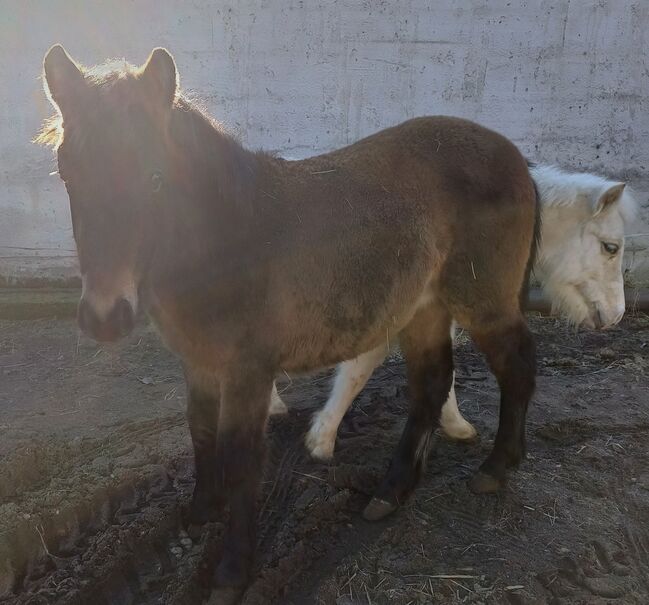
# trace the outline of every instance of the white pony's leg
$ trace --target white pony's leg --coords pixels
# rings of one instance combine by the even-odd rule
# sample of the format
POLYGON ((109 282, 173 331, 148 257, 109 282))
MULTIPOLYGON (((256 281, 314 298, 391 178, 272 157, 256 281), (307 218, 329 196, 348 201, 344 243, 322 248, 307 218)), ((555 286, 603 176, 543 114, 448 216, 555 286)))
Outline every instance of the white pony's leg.
POLYGON ((454 388, 455 376, 455 372, 453 372, 453 379, 450 392, 448 397, 442 408, 440 420, 440 425, 445 434, 449 437, 456 440, 473 440, 477 435, 477 431, 461 414, 458 407, 454 388))
POLYGON ((281 414, 285 414, 288 410, 286 405, 283 401, 278 393, 277 388, 274 382, 270 400, 269 413, 270 415, 281 414))
POLYGON ((339 364, 332 392, 323 409, 316 413, 313 418, 311 427, 305 438, 306 447, 314 458, 324 460, 331 459, 333 455, 338 427, 343 417, 357 395, 365 385, 376 367, 383 361, 387 353, 386 348, 382 346, 365 353, 353 360, 339 364))
MULTIPOLYGON (((461 414, 458 407, 457 402, 454 385, 455 385, 455 372, 453 372, 453 378, 451 388, 447 399, 442 408, 440 419, 440 425, 445 434, 451 439, 464 441, 474 439, 477 435, 477 431, 461 414)), ((454 340, 455 335, 456 323, 453 322, 451 328, 451 339, 454 340)))

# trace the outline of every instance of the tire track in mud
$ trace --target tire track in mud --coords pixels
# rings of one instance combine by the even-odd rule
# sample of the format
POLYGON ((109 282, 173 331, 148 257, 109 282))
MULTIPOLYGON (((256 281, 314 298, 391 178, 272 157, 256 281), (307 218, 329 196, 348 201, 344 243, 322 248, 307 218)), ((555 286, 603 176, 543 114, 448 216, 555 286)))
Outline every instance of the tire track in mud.
POLYGON ((0 504, 18 500, 26 493, 43 488, 57 478, 69 472, 71 468, 86 464, 100 456, 108 456, 113 460, 130 453, 137 445, 137 440, 143 440, 171 429, 181 427, 186 423, 185 414, 179 413, 164 418, 141 421, 128 425, 120 425, 115 432, 100 440, 83 439, 77 443, 54 440, 44 443, 26 444, 5 460, 0 471, 0 504))
MULTIPOLYGON (((74 568, 76 574, 82 574, 79 558, 93 542, 93 538, 112 526, 123 523, 128 515, 132 515, 148 501, 162 501, 173 477, 191 472, 191 461, 186 450, 186 431, 178 430, 182 420, 178 414, 172 417, 118 428, 116 432, 98 442, 88 441, 78 446, 64 448, 67 458, 53 457, 54 465, 44 465, 29 484, 23 484, 17 497, 0 505, 0 517, 3 529, 0 540, 0 595, 30 593, 39 588, 52 576, 64 576, 66 568, 74 568), (155 447, 164 439, 181 444, 167 450, 162 457, 155 447)), ((24 464, 25 458, 20 454, 2 467, 8 474, 20 474, 20 466, 12 468, 12 464, 24 464)), ((36 445, 37 456, 46 456, 51 444, 36 445)), ((64 577, 70 587, 75 583, 64 577)), ((56 577, 52 577, 53 582, 60 584, 56 577)), ((56 443, 57 453, 62 451, 56 443)))
MULTIPOLYGON (((646 529, 649 518, 649 509, 637 496, 637 492, 647 488, 635 485, 636 465, 645 452, 646 422, 639 421, 635 424, 612 422, 606 419, 580 418, 546 423, 537 429, 534 434, 546 442, 554 463, 560 461, 568 474, 560 479, 568 487, 570 499, 584 499, 589 503, 585 509, 587 519, 582 520, 577 532, 584 538, 582 543, 560 548, 555 565, 536 574, 538 592, 544 595, 541 602, 553 605, 570 605, 574 603, 605 605, 618 602, 627 605, 645 605, 649 591, 649 534, 646 529), (584 471, 570 450, 558 450, 558 446, 579 446, 578 452, 589 446, 593 452, 588 461, 596 468, 597 481, 590 473, 580 480, 575 479, 584 471), (605 450, 612 437, 624 438, 625 457, 621 462, 605 450), (598 525, 592 526, 591 515, 598 519, 598 525), (604 509, 598 512, 596 506, 604 509)), ((514 605, 526 605, 532 601, 522 600, 513 602, 514 605)))
MULTIPOLYGON (((22 508, 32 502, 35 508, 43 493, 63 490, 57 483, 71 469, 81 481, 98 455, 124 460, 114 480, 71 493, 64 507, 47 511, 18 525, 8 538, 5 552, 13 554, 4 576, 6 596, 0 602, 21 604, 54 603, 67 605, 124 603, 167 604, 199 603, 208 596, 211 573, 220 555, 221 523, 208 524, 200 535, 189 536, 183 526, 183 514, 193 488, 193 458, 187 449, 177 448, 170 459, 152 464, 138 458, 138 450, 131 446, 136 439, 140 448, 160 439, 170 441, 186 432, 181 416, 123 428, 98 444, 87 446, 83 453, 49 477, 42 477, 20 495, 22 508)), ((269 434, 269 454, 260 502, 257 578, 242 600, 248 604, 275 602, 296 585, 316 561, 331 554, 331 543, 346 527, 353 511, 359 512, 366 498, 343 486, 363 479, 363 467, 346 464, 331 468, 310 461, 302 443, 309 413, 293 413, 290 418, 272 419, 269 434)), ((337 559, 347 552, 338 546, 337 559)))
MULTIPOLYGON (((15 578, 13 595, 6 599, 6 603, 59 603, 63 604, 112 603, 149 603, 174 602, 173 594, 177 587, 170 586, 176 577, 191 577, 200 571, 199 564, 206 558, 214 558, 220 524, 210 524, 197 539, 192 539, 183 528, 183 514, 193 487, 193 461, 188 454, 170 462, 169 466, 152 465, 137 467, 116 485, 95 490, 93 497, 96 505, 89 510, 85 501, 79 500, 70 506, 67 512, 52 519, 44 530, 37 531, 41 547, 26 564, 23 574, 15 578)), ((189 602, 201 602, 193 598, 189 602)))

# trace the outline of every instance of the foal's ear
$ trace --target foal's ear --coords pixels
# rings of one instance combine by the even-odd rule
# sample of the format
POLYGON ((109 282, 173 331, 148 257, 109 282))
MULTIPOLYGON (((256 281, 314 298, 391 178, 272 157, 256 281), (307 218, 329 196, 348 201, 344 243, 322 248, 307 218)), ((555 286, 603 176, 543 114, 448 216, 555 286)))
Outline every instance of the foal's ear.
POLYGON ((140 79, 147 89, 149 94, 167 104, 172 104, 175 97, 178 85, 178 79, 176 65, 172 56, 165 48, 156 48, 151 53, 141 72, 140 79))
POLYGON ((49 49, 44 58, 43 68, 45 91, 53 104, 57 106, 62 114, 66 113, 86 88, 86 82, 84 76, 79 67, 70 57, 60 44, 56 44, 49 49))
POLYGON ((627 183, 619 182, 605 189, 596 200, 594 211, 594 216, 606 211, 616 205, 620 200, 627 183))

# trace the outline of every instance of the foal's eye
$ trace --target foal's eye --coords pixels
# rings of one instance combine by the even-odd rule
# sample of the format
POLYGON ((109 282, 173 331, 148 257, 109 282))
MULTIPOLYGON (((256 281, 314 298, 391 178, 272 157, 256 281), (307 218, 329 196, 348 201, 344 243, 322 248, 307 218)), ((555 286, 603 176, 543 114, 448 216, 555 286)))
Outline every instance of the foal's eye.
POLYGON ((154 172, 151 176, 151 188, 153 193, 157 193, 161 190, 163 183, 163 178, 161 172, 154 172))
POLYGON ((608 242, 602 242, 602 246, 606 253, 610 254, 611 256, 615 255, 619 251, 619 247, 617 244, 608 242))

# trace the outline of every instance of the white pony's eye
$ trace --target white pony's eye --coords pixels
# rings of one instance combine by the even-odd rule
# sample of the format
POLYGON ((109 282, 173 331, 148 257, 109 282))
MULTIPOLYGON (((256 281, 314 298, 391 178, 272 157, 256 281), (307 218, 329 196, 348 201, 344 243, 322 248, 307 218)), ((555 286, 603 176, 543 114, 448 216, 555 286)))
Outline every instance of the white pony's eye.
POLYGON ((602 242, 602 246, 605 252, 613 256, 619 251, 619 247, 617 244, 608 242, 602 242))
POLYGON ((161 190, 163 183, 163 178, 161 173, 156 171, 152 174, 151 179, 151 186, 153 193, 157 193, 161 190))

